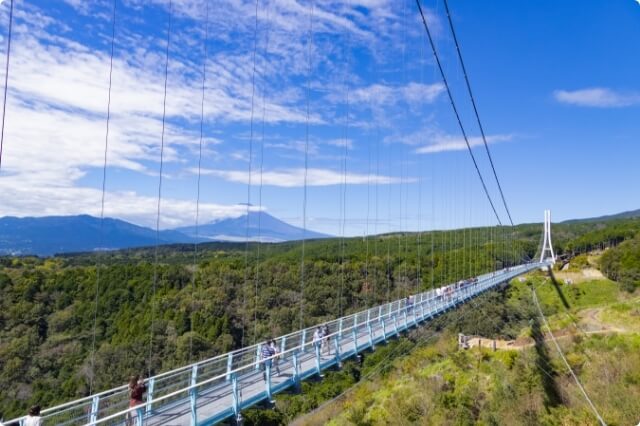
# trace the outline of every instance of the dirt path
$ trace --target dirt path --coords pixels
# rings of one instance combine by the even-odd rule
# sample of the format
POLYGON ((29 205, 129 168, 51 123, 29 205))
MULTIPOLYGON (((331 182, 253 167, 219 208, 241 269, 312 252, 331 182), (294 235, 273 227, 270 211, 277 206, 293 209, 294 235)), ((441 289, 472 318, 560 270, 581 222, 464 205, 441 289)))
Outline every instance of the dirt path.
POLYGON ((565 281, 570 280, 571 283, 576 284, 581 282, 593 280, 598 279, 605 279, 604 275, 597 269, 593 268, 586 268, 580 271, 569 271, 567 266, 566 270, 564 269, 555 273, 556 278, 565 281))
MULTIPOLYGON (((578 313, 579 318, 577 322, 566 328, 554 331, 554 336, 559 340, 568 338, 582 334, 586 335, 616 333, 631 333, 635 331, 626 328, 606 323, 601 320, 600 315, 606 307, 598 307, 583 310, 578 313)), ((469 348, 479 347, 500 350, 520 350, 534 346, 535 342, 531 337, 522 337, 515 340, 509 340, 491 339, 480 336, 468 336, 468 344, 469 348)), ((545 341, 552 339, 545 331, 545 341)))

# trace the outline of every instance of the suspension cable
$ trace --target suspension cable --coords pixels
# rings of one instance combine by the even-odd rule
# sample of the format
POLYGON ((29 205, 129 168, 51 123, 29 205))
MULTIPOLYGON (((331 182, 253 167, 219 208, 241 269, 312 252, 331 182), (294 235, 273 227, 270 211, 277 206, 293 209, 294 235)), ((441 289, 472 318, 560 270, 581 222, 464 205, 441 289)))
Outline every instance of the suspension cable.
POLYGON ((159 173, 156 222, 156 237, 154 255, 153 277, 151 307, 152 311, 149 344, 149 356, 147 362, 148 375, 151 376, 152 368, 153 343, 155 319, 155 303, 158 275, 159 244, 160 242, 160 228, 161 210, 162 190, 164 159, 165 132, 166 128, 166 109, 167 97, 168 75, 170 52, 172 23, 173 7, 173 0, 169 0, 168 22, 166 43, 163 102, 162 124, 161 139, 159 173))
POLYGON ((339 206, 340 206, 341 228, 340 232, 341 238, 340 242, 341 248, 341 279, 339 301, 339 316, 343 316, 343 305, 342 303, 344 295, 345 277, 345 257, 346 243, 345 239, 346 217, 347 211, 346 207, 347 197, 347 170, 348 152, 349 136, 350 92, 350 85, 348 80, 348 76, 350 64, 349 48, 351 40, 351 32, 346 28, 347 41, 346 46, 347 58, 345 62, 345 66, 343 78, 343 82, 345 90, 345 110, 343 134, 344 134, 344 141, 342 163, 342 181, 339 206))
MULTIPOLYGON (((262 240, 262 210, 258 212, 258 226, 257 237, 258 243, 256 249, 256 265, 254 281, 254 339, 253 344, 255 345, 257 341, 257 315, 258 293, 260 274, 260 267, 262 240)), ((260 152, 259 177, 258 206, 262 209, 263 201, 263 181, 264 159, 265 132, 266 110, 266 101, 267 85, 263 83, 262 96, 262 120, 261 129, 260 152)), ((264 59, 266 70, 266 61, 269 51, 270 22, 269 7, 269 1, 266 4, 266 25, 264 59)), ((271 325, 271 317, 268 325, 271 325)))
POLYGON ((315 0, 311 0, 310 4, 309 19, 308 44, 308 71, 306 92, 306 116, 305 137, 304 160, 303 210, 302 208, 303 218, 303 236, 301 250, 301 269, 300 267, 301 277, 300 306, 299 330, 304 328, 304 296, 305 274, 305 247, 307 227, 307 201, 308 167, 309 140, 310 128, 310 108, 311 86, 312 73, 313 31, 313 23, 315 0))
POLYGON ((445 74, 428 25, 422 8, 420 0, 416 0, 417 5, 422 19, 423 24, 429 40, 432 51, 444 85, 446 90, 454 113, 469 153, 471 157, 484 191, 499 224, 501 225, 502 223, 489 192, 469 142, 468 137, 463 125, 445 74))
POLYGON ((486 138, 483 126, 480 119, 479 114, 466 69, 461 52, 459 43, 456 34, 448 5, 448 1, 444 0, 445 7, 450 29, 456 49, 457 54, 463 73, 468 93, 470 97, 474 112, 482 138, 485 149, 501 196, 501 198, 510 222, 513 227, 514 224, 511 214, 506 201, 494 164, 486 138))
POLYGON ((245 254, 244 281, 243 287, 242 318, 241 347, 244 347, 245 343, 246 313, 246 297, 248 280, 249 258, 249 253, 250 237, 249 237, 251 205, 251 198, 253 155, 254 122, 255 102, 255 88, 256 62, 258 31, 258 8, 259 0, 255 0, 255 16, 254 37, 253 56, 252 79, 251 107, 250 120, 249 154, 248 167, 247 195, 246 212, 245 254))
POLYGON ((193 354, 193 315, 195 304, 195 293, 197 270, 198 266, 199 226, 201 188, 201 173, 204 132, 205 98, 206 74, 207 70, 206 66, 208 57, 209 19, 209 11, 210 1, 207 0, 205 8, 205 29, 203 41, 202 83, 200 128, 198 160, 197 188, 195 218, 195 236, 193 260, 191 298, 192 296, 192 308, 190 326, 189 351, 190 349, 189 362, 192 362, 193 354))
POLYGON ((10 53, 12 37, 13 10, 14 6, 14 0, 10 1, 9 23, 7 41, 6 61, 5 66, 5 80, 4 89, 3 106, 2 123, 0 133, 0 169, 1 171, 2 163, 3 146, 4 138, 5 123, 6 111, 7 100, 8 86, 9 70, 10 60, 10 53))
MULTIPOLYGON (((108 157, 108 147, 111 112, 111 103, 112 83, 113 65, 115 38, 116 10, 117 0, 114 0, 112 10, 112 26, 110 58, 108 90, 107 111, 104 150, 101 196, 99 242, 99 247, 101 250, 104 242, 104 216, 108 157)), ((96 287, 94 303, 94 309, 93 330, 91 352, 89 395, 93 392, 95 369, 96 335, 100 280, 100 263, 101 257, 99 252, 96 257, 96 287)), ((5 92, 5 100, 6 98, 6 90, 5 92)))

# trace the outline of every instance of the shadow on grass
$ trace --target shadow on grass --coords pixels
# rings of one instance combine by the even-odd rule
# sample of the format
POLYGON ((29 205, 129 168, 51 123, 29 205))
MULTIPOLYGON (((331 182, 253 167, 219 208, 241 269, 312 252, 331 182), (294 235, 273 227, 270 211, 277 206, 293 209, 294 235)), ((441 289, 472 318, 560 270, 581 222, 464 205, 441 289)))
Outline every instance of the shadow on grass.
POLYGON ((549 269, 549 276, 554 287, 562 303, 566 309, 570 309, 570 306, 565 296, 560 287, 560 285, 556 278, 551 269, 549 269))
POLYGON ((555 381, 555 372, 551 368, 551 362, 545 342, 545 337, 541 330, 538 318, 533 318, 531 325, 531 335, 535 342, 535 346, 536 358, 535 363, 538 368, 545 395, 545 399, 544 404, 546 408, 555 407, 562 404, 562 399, 555 381))

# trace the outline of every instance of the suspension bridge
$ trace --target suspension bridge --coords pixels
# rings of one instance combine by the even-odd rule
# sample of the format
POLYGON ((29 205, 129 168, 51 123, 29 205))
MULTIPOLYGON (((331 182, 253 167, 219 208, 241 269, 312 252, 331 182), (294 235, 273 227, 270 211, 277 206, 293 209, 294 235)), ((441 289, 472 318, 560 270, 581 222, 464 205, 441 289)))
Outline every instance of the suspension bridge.
MULTIPOLYGON (((490 272, 455 282, 441 282, 439 287, 411 294, 358 312, 294 331, 274 339, 278 350, 276 355, 264 357, 262 349, 268 342, 261 342, 145 378, 146 392, 144 402, 130 407, 130 389, 125 385, 91 394, 82 398, 42 410, 41 415, 45 425, 211 425, 227 420, 239 420, 242 410, 260 403, 273 400, 274 395, 292 388, 298 388, 302 380, 321 375, 324 370, 340 367, 343 361, 370 350, 412 328, 420 327, 436 317, 484 293, 507 283, 514 278, 532 271, 551 267, 556 262, 551 241, 551 214, 546 210, 540 256, 533 261, 519 259, 510 267, 505 261, 497 268, 493 265, 487 268, 490 272), (329 331, 319 340, 313 336, 319 327, 329 331)), ((486 197, 487 209, 499 226, 503 226, 498 204, 494 201, 460 114, 420 1, 415 1, 426 39, 423 47, 432 51, 436 67, 449 100, 470 160, 469 170, 477 176, 481 196, 486 197)), ((487 142, 446 1, 444 4, 466 88, 496 186, 509 223, 514 225, 487 142)), ((309 6, 309 38, 308 43, 309 65, 304 163, 303 227, 306 231, 309 139, 309 97, 312 69, 314 2, 309 6)), ((171 6, 170 2, 167 37, 156 229, 159 234, 160 228, 168 68, 171 37, 171 6)), ((111 95, 116 15, 116 0, 113 5, 108 103, 100 216, 104 220, 111 95)), ((256 43, 254 47, 248 182, 247 214, 251 203, 254 104, 258 15, 258 4, 256 0, 256 43)), ((198 201, 199 206, 206 76, 206 39, 209 29, 205 24, 205 43, 202 79, 202 109, 198 166, 198 201)), ((344 142, 343 166, 344 181, 341 193, 342 237, 344 233, 348 141, 344 142)), ((9 25, 2 130, 2 143, 4 139, 4 112, 7 96, 11 34, 9 25)), ((304 292, 305 240, 302 239, 301 296, 304 292)), ((503 235, 498 235, 492 241, 509 246, 513 242, 503 235)), ((27 417, 20 417, 6 423, 24 425, 27 417)), ((100 278, 99 271, 96 280, 96 319, 100 278)), ((95 355, 96 336, 94 319, 92 355, 95 355)), ((158 244, 156 244, 154 267, 158 265, 158 244)), ((195 222, 198 228, 199 211, 197 206, 195 222)), ((158 277, 154 269, 154 292, 158 277)), ((301 306, 301 324, 306 323, 301 306)), ((3 160, 0 142, 0 166, 3 160)), ((262 186, 262 166, 259 179, 262 186)), ((150 347, 154 348, 152 333, 150 347)), ((262 205, 262 191, 258 203, 262 205)), ((402 181, 400 207, 402 208, 402 181)))
MULTIPOLYGON (((263 342, 163 373, 146 379, 147 394, 145 403, 129 408, 129 390, 125 385, 41 411, 45 424, 68 425, 125 425, 132 417, 135 425, 212 425, 227 419, 236 419, 242 410, 265 401, 271 401, 275 394, 300 385, 301 381, 321 373, 366 350, 375 350, 375 345, 382 343, 413 327, 418 327, 432 319, 518 276, 540 268, 546 269, 554 263, 553 257, 542 257, 536 261, 504 269, 414 295, 409 299, 401 299, 282 336, 275 339, 280 352, 276 355, 266 358, 261 357, 261 348, 268 342, 263 342), (329 332, 322 345, 313 340, 314 331, 322 325, 328 327, 329 332), (266 360, 272 360, 273 364, 263 366, 266 360)), ((24 425, 25 417, 8 422, 24 425)))
MULTIPOLYGON (((124 385, 43 410, 41 414, 45 424, 68 425, 123 425, 127 424, 146 425, 212 425, 228 419, 238 419, 242 410, 266 401, 272 401, 274 395, 291 388, 299 388, 301 381, 314 376, 321 376, 323 370, 340 366, 342 362, 389 340, 414 327, 419 327, 436 317, 462 304, 519 276, 538 269, 547 269, 555 263, 551 239, 551 220, 549 211, 545 211, 543 242, 538 259, 515 266, 505 268, 416 294, 281 336, 274 339, 278 350, 276 355, 264 357, 261 350, 269 342, 262 342, 150 377, 145 380, 147 390, 145 403, 129 408, 130 396, 128 386, 124 385), (315 330, 326 326, 329 334, 323 335, 321 340, 314 339, 315 330)), ((7 423, 25 425, 25 416, 7 423)))

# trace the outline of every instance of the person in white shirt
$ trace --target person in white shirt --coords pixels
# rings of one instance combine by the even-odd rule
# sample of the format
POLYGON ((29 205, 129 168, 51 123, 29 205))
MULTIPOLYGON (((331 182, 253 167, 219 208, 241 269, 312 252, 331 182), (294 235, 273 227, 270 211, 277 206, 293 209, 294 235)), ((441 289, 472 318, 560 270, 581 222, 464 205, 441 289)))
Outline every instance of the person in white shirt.
POLYGON ((320 350, 323 334, 322 336, 322 331, 320 327, 318 327, 315 331, 313 335, 313 340, 312 342, 314 346, 315 347, 319 350, 320 350))
POLYGON ((29 409, 28 415, 26 417, 23 424, 25 426, 41 426, 42 424, 42 420, 40 416, 40 412, 41 408, 39 405, 35 405, 29 409))

